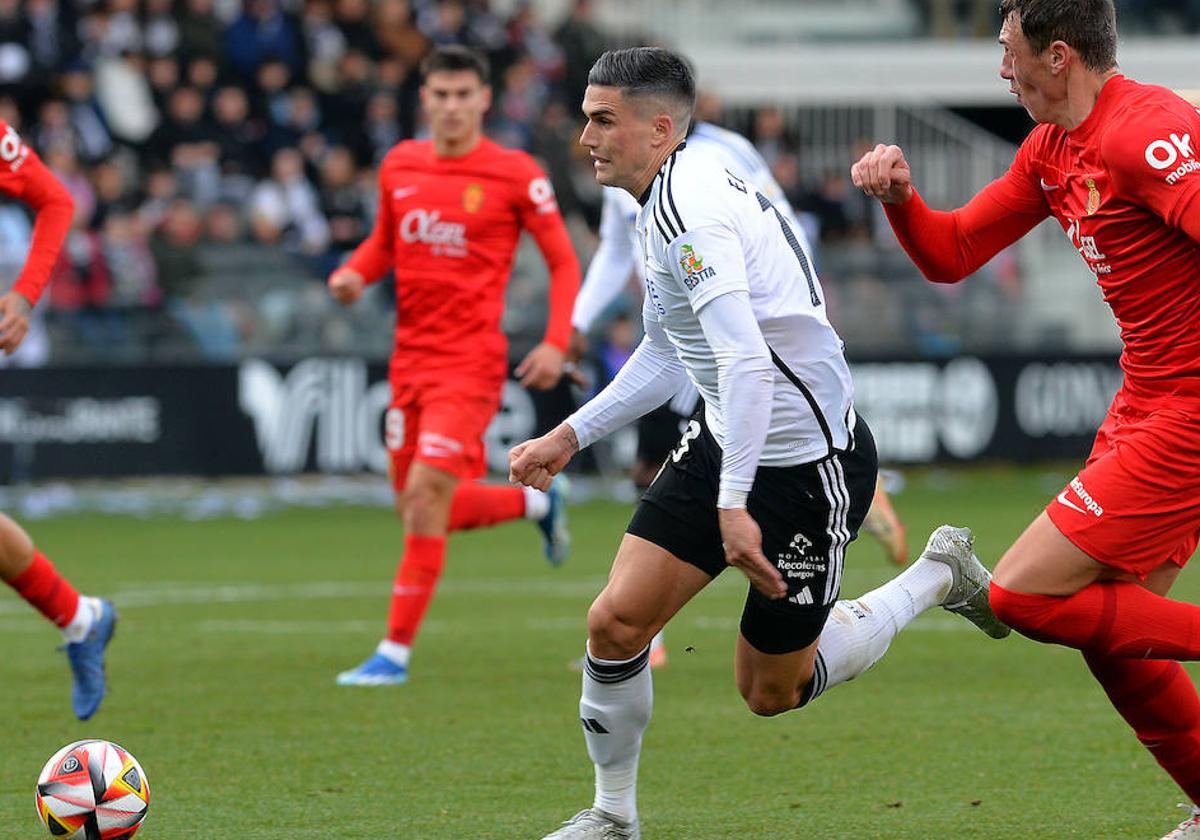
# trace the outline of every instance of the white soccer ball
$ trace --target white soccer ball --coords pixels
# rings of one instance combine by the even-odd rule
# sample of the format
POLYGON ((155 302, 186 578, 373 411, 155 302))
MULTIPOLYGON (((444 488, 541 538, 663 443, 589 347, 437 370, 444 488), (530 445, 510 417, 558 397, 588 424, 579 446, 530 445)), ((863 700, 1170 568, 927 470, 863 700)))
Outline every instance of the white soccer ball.
POLYGON ((59 750, 48 760, 39 776, 36 793, 36 805, 40 817, 53 836, 62 840, 129 840, 142 824, 148 810, 149 794, 146 776, 137 760, 120 746, 104 740, 86 740, 72 743, 59 750))

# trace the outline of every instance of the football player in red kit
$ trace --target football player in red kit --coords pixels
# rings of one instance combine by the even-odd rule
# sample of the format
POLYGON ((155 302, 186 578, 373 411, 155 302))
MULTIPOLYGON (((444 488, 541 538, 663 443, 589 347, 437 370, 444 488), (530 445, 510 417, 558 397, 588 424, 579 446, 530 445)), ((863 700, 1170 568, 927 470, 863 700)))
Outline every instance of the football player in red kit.
MULTIPOLYGON (((66 650, 73 674, 72 706, 81 721, 90 718, 98 709, 107 689, 103 657, 114 630, 117 616, 111 602, 80 595, 35 546, 27 533, 12 519, 0 513, 0 577, 23 598, 63 631, 66 650)), ((14 352, 28 333, 30 316, 47 283, 70 226, 74 210, 73 201, 64 187, 12 127, 0 120, 0 193, 18 200, 36 212, 29 256, 11 290, 0 297, 0 348, 6 355, 14 352)))
MULTIPOLYGON (((1078 648, 1119 713, 1194 803, 1200 803, 1200 698, 1178 660, 1200 660, 1200 607, 1165 597, 1200 536, 1200 111, 1167 89, 1135 82, 1121 74, 1116 63, 1116 26, 1112 0, 1002 0, 1001 76, 1038 125, 1024 142, 1008 172, 956 212, 934 212, 922 202, 902 150, 880 144, 852 167, 853 182, 881 200, 902 245, 930 280, 955 283, 1048 217, 1054 217, 1094 274, 1122 332, 1124 377, 1085 465, 1003 556, 996 568, 990 598, 996 616, 1032 639, 1078 648)), ((1169 838, 1200 838, 1199 808, 1169 838)))
POLYGON ((483 435, 498 407, 508 368, 506 339, 500 329, 505 292, 521 230, 533 234, 550 271, 549 314, 544 340, 519 363, 515 372, 524 386, 545 390, 559 382, 570 331, 570 317, 580 278, 578 262, 547 177, 527 153, 501 147, 482 135, 483 118, 492 103, 485 58, 457 46, 438 48, 423 62, 421 100, 432 135, 430 140, 400 142, 379 165, 379 214, 372 234, 328 280, 332 295, 344 305, 358 300, 366 284, 380 279, 390 268, 395 271, 397 307, 395 342, 390 364, 393 399, 386 432, 398 509, 405 526, 405 545, 393 591, 386 638, 362 665, 337 677, 341 685, 399 684, 407 679, 409 651, 444 564, 447 533, 525 517, 539 523, 548 560, 557 565, 564 558, 568 540, 561 484, 546 493, 476 482, 485 470, 483 435))

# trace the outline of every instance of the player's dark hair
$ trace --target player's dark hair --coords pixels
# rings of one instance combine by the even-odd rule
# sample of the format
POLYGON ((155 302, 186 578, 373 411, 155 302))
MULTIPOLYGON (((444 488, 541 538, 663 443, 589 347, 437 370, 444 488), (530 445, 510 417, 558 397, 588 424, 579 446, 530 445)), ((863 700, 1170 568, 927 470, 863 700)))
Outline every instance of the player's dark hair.
POLYGON ((686 127, 695 106, 696 92, 695 77, 688 62, 680 55, 659 47, 636 47, 607 51, 600 56, 589 71, 588 84, 618 88, 625 97, 655 97, 667 100, 677 108, 678 116, 683 117, 681 127, 686 127))
POLYGON ((1056 40, 1061 40, 1073 48, 1088 69, 1099 72, 1110 70, 1116 65, 1117 38, 1115 9, 1113 0, 1000 0, 1000 14, 1006 20, 1015 13, 1020 23, 1021 31, 1035 53, 1040 54, 1056 40))
POLYGON ((470 71, 475 73, 484 85, 490 84, 490 69, 488 59, 481 53, 460 45, 447 45, 437 47, 424 58, 419 66, 422 79, 427 79, 430 74, 438 72, 447 72, 470 71))

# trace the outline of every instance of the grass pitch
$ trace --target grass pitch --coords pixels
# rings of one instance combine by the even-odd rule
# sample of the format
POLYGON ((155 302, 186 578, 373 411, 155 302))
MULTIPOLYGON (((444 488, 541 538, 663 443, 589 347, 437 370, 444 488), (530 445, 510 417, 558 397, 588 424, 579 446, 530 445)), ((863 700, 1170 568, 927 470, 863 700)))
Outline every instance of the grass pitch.
MULTIPOLYGON (((110 653, 111 692, 96 719, 81 725, 70 714, 68 670, 54 631, 12 594, 0 595, 0 704, 9 718, 0 742, 0 838, 44 838, 33 808, 33 786, 43 761, 63 743, 90 736, 118 741, 138 756, 149 777, 153 802, 138 840, 397 838, 464 840, 538 838, 591 801, 591 773, 577 719, 579 679, 565 664, 582 652, 587 604, 602 585, 630 508, 596 501, 571 510, 576 552, 561 570, 545 566, 533 528, 523 523, 452 537, 446 575, 415 651, 409 685, 385 689, 338 688, 332 678, 368 655, 381 633, 402 532, 390 511, 359 508, 284 511, 251 522, 69 516, 32 524, 36 541, 84 591, 114 597, 123 617, 110 653)), ((1154 840, 1175 825, 1180 794, 1111 709, 1076 653, 1016 638, 994 643, 959 618, 937 610, 916 620, 873 670, 800 712, 763 720, 746 711, 732 684, 732 650, 745 582, 730 570, 668 627, 669 667, 655 674, 655 709, 641 761, 640 804, 646 840, 740 838, 934 838, 1154 840)), ((896 502, 917 553, 930 529, 945 521, 970 525, 989 566, 1070 474, 998 468, 914 473, 896 502)), ((842 594, 855 596, 895 574, 866 537, 851 549, 842 594)), ((1184 573, 1176 597, 1200 601, 1200 578, 1184 573)))

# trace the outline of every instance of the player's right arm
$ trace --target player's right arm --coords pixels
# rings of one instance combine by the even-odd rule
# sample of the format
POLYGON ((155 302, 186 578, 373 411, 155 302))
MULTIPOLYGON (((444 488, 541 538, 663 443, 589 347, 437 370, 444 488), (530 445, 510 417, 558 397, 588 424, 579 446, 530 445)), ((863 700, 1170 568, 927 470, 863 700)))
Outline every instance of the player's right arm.
POLYGON ((543 490, 576 452, 637 419, 660 405, 665 394, 675 393, 687 377, 684 368, 657 319, 648 296, 644 305, 645 335, 634 352, 606 388, 546 435, 520 444, 510 452, 510 480, 543 490))
POLYGON ((957 282, 976 271, 1001 250, 1017 241, 1048 216, 1049 211, 1036 180, 1031 178, 1022 149, 1012 167, 1001 177, 987 186, 962 208, 949 212, 933 210, 926 205, 913 184, 911 170, 900 147, 879 145, 852 166, 851 175, 854 184, 883 203, 888 219, 902 246, 925 276, 932 282, 945 283, 957 282))
POLYGON ((29 255, 12 290, 0 297, 0 349, 9 355, 18 347, 28 331, 30 315, 47 284, 71 224, 74 212, 74 203, 68 191, 11 127, 0 121, 0 191, 23 202, 36 213, 29 255))
POLYGON ((326 282, 331 294, 341 305, 351 305, 360 298, 366 286, 379 280, 393 266, 395 228, 391 206, 391 190, 394 185, 390 184, 385 174, 385 165, 380 165, 378 206, 375 224, 371 233, 356 249, 346 263, 333 271, 326 282))

